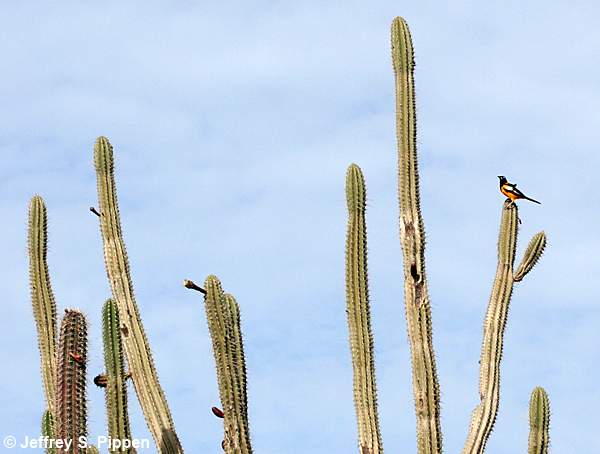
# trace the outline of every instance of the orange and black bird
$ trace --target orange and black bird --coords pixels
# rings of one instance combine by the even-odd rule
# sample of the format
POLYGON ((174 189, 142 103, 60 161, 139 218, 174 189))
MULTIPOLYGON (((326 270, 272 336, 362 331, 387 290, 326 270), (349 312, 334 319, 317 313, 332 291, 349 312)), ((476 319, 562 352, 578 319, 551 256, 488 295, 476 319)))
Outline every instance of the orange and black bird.
POLYGON ((508 197, 513 203, 519 199, 523 199, 531 201, 538 204, 542 203, 526 196, 518 189, 516 184, 509 183, 505 176, 498 176, 499 180, 499 185, 501 193, 508 197))

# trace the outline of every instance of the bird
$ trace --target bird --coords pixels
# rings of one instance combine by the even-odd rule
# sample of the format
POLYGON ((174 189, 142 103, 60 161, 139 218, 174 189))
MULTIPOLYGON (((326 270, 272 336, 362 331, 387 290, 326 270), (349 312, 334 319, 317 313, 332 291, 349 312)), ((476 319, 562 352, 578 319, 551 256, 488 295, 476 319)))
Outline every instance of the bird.
POLYGON ((498 176, 499 182, 500 192, 509 198, 514 205, 515 200, 522 199, 528 200, 538 204, 542 203, 524 195, 518 188, 517 190, 517 185, 509 182, 505 176, 498 176))

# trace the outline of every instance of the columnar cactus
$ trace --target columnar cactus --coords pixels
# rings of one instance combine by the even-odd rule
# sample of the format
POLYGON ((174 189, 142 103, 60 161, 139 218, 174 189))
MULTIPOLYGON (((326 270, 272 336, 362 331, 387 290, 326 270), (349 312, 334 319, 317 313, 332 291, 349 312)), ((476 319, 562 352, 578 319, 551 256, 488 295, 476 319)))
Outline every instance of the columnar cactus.
POLYGON ((82 453, 79 443, 80 437, 87 437, 87 410, 86 387, 87 341, 87 323, 83 314, 79 310, 67 309, 61 323, 58 350, 56 378, 56 421, 54 434, 57 439, 71 441, 70 453, 82 453))
POLYGON ((358 425, 359 445, 361 454, 382 454, 383 450, 378 418, 373 342, 371 328, 367 268, 367 245, 365 211, 366 192, 364 179, 361 169, 355 164, 351 164, 346 175, 346 193, 348 213, 348 224, 346 242, 346 291, 347 313, 353 369, 354 399, 358 425))
POLYGON ((404 260, 404 295, 412 364, 413 388, 417 422, 417 444, 419 454, 440 453, 442 448, 442 436, 440 424, 440 395, 432 339, 432 329, 430 307, 425 270, 425 239, 424 226, 420 209, 419 182, 416 142, 416 114, 415 103, 413 46, 408 26, 404 19, 397 17, 392 24, 392 59, 395 76, 396 100, 396 126, 398 153, 398 165, 400 220, 400 236, 404 260))
POLYGON ((30 282, 33 311, 36 324, 41 362, 41 368, 46 402, 50 417, 55 414, 56 364, 57 324, 56 305, 52 290, 46 257, 47 253, 47 213, 43 199, 36 195, 31 199, 29 209, 28 242, 30 269, 30 282))
MULTIPOLYGON (((108 298, 102 310, 103 328, 103 335, 106 387, 105 386, 106 407, 108 423, 108 435, 113 439, 123 441, 132 439, 129 423, 127 389, 125 367, 118 308, 114 300, 108 298)), ((123 452, 132 453, 136 451, 132 448, 123 450, 115 448, 112 452, 123 452)))
POLYGON ((106 137, 98 137, 94 147, 94 160, 97 176, 97 183, 100 212, 100 224, 103 241, 105 263, 110 285, 121 316, 121 332, 130 371, 138 399, 144 413, 148 426, 159 449, 165 454, 181 453, 183 450, 176 433, 166 398, 159 381, 149 345, 135 299, 124 241, 122 235, 114 174, 113 148, 106 137))
MULTIPOLYGON (((220 282, 217 277, 210 275, 205 282, 205 308, 209 330, 211 336, 216 366, 220 397, 223 409, 224 425, 224 433, 223 448, 227 454, 250 454, 252 450, 250 438, 248 419, 246 385, 246 370, 238 304, 232 296, 224 293, 220 282)), ((186 287, 195 288, 187 284, 186 280, 186 287)))
MULTIPOLYGON (((482 453, 484 449, 496 419, 500 396, 500 363, 502 354, 504 334, 510 301, 515 280, 513 272, 513 268, 517 243, 518 223, 518 206, 507 199, 503 206, 498 244, 498 262, 496 274, 484 324, 483 342, 481 351, 479 392, 480 402, 472 413, 471 422, 466 442, 462 452, 466 454, 482 453)), ((533 237, 518 269, 519 281, 529 272, 542 255, 546 242, 544 231, 533 237)))
POLYGON ((549 445, 549 430, 550 414, 549 399, 544 389, 540 387, 536 387, 532 392, 530 400, 529 414, 530 430, 528 448, 528 454, 547 454, 549 445))

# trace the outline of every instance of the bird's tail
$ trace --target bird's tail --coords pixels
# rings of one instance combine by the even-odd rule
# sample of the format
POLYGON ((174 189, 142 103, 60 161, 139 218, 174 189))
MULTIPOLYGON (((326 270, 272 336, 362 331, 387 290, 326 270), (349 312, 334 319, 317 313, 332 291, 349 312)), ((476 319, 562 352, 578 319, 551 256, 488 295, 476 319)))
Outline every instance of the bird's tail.
POLYGON ((526 197, 522 197, 525 199, 533 202, 539 204, 540 204, 542 203, 538 201, 531 198, 524 196, 526 197))

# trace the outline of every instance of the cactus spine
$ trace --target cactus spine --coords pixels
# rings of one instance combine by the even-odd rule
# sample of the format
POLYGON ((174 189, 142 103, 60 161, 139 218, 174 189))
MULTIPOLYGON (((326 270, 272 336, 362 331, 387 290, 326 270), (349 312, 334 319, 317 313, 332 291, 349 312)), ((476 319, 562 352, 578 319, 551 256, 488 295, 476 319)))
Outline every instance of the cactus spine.
POLYGON ((103 241, 105 262, 110 285, 121 316, 121 328, 126 355, 135 389, 149 428, 157 445, 163 453, 169 454, 184 452, 176 434, 167 401, 159 382, 148 340, 145 334, 140 315, 135 300, 126 251, 122 235, 114 175, 113 148, 106 137, 98 137, 94 147, 94 161, 97 174, 97 182, 100 211, 100 224, 103 241))
POLYGON ((547 454, 549 443, 549 430, 550 410, 548 397, 544 389, 540 387, 536 387, 532 392, 530 400, 529 414, 530 428, 528 454, 547 454))
POLYGON ((240 324, 239 307, 233 296, 224 293, 220 282, 217 277, 210 275, 205 282, 205 308, 209 330, 211 336, 216 366, 220 397, 224 415, 224 437, 223 448, 227 454, 250 454, 252 450, 250 439, 247 406, 246 381, 246 369, 240 324))
POLYGON ((80 437, 87 437, 86 367, 87 359, 87 323, 83 314, 76 310, 67 309, 61 323, 58 350, 56 409, 57 414, 55 435, 57 439, 72 441, 69 453, 80 453, 84 451, 77 444, 80 437))
MULTIPOLYGON (((103 317, 103 334, 104 354, 107 382, 106 391, 106 404, 108 423, 108 435, 114 440, 131 440, 131 433, 129 424, 126 379, 123 349, 121 337, 119 312, 116 303, 111 298, 105 302, 102 313, 103 317)), ((114 448, 112 452, 135 452, 133 448, 124 450, 114 448)))
MULTIPOLYGON (((498 261, 497 270, 484 323, 484 330, 480 364, 480 382, 479 386, 480 402, 472 413, 471 422, 466 442, 462 452, 466 454, 482 453, 485 447, 495 421, 499 405, 500 391, 500 364, 503 346, 503 340, 509 305, 514 283, 513 270, 517 242, 518 224, 518 210, 517 205, 507 200, 503 206, 498 244, 498 261)), ((532 268, 541 255, 546 241, 544 233, 540 232, 532 240, 518 269, 523 271, 521 278, 532 268)))
POLYGON ((55 414, 56 364, 57 322, 56 305, 51 286, 50 277, 47 264, 47 212, 43 199, 36 195, 31 199, 29 209, 28 242, 30 269, 30 282, 33 311, 36 324, 41 361, 41 367, 45 397, 50 417, 55 414))
POLYGON ((432 326, 424 259, 425 243, 424 226, 420 209, 418 168, 416 144, 416 115, 413 71, 414 67, 413 46, 408 26, 404 19, 397 17, 392 24, 392 58, 395 77, 396 99, 396 120, 397 130, 400 221, 400 236, 404 259, 404 295, 412 364, 413 386, 417 423, 417 444, 419 454, 440 453, 442 448, 442 438, 440 420, 439 390, 432 339, 432 326))
POLYGON ((348 223, 346 243, 346 297, 348 322, 353 369, 354 395, 355 409, 358 423, 359 445, 361 454, 379 454, 383 453, 378 417, 373 342, 370 320, 370 310, 367 269, 367 244, 365 214, 365 205, 366 195, 364 178, 361 169, 355 164, 351 164, 346 175, 346 193, 348 212, 348 223))
MULTIPOLYGON (((55 440, 54 431, 54 419, 52 414, 48 409, 43 413, 41 429, 42 436, 46 437, 50 440, 55 440)), ((46 454, 56 454, 56 449, 50 447, 46 449, 46 454)))

